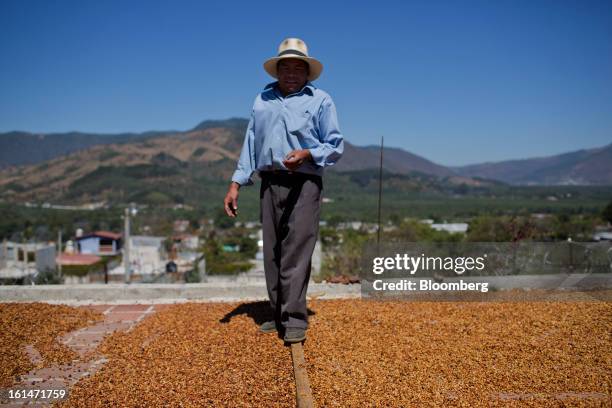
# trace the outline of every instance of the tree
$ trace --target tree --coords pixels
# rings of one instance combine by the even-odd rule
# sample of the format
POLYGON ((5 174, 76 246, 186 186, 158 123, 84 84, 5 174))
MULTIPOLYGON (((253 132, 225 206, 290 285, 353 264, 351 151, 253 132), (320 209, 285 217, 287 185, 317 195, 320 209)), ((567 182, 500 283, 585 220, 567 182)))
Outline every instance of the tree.
POLYGON ((333 276, 348 276, 360 274, 360 264, 362 257, 364 244, 369 239, 368 234, 359 231, 349 230, 342 231, 342 239, 338 248, 335 248, 331 251, 327 251, 324 258, 322 267, 321 278, 327 278, 333 276))
POLYGON ((59 274, 55 269, 51 268, 47 268, 37 273, 34 278, 34 282, 37 284, 62 284, 62 279, 59 274))
POLYGON ((503 217, 479 216, 472 220, 467 231, 467 241, 478 242, 507 242, 512 241, 512 236, 508 227, 503 217))
POLYGON ((603 218, 610 223, 612 223, 612 200, 605 208, 602 213, 603 218))
POLYGON ((232 228, 234 225, 234 219, 233 219, 226 214, 224 209, 220 207, 217 211, 214 218, 215 226, 223 230, 232 228))

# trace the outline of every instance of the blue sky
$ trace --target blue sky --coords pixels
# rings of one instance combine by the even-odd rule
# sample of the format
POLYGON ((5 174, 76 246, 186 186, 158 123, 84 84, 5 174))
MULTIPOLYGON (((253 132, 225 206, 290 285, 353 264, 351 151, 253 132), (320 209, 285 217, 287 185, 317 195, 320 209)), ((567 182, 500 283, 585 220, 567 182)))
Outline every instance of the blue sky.
POLYGON ((347 140, 358 145, 376 144, 384 134, 386 145, 400 147, 446 166, 547 155, 612 143, 612 1, 522 1, 288 2, 129 1, 64 1, 0 0, 0 131, 21 130, 46 133, 75 130, 100 133, 193 128, 201 120, 248 116, 254 97, 270 79, 262 68, 263 60, 274 55, 281 40, 292 35, 306 40, 311 55, 321 60, 325 71, 315 84, 330 93, 336 102, 341 128, 347 140))

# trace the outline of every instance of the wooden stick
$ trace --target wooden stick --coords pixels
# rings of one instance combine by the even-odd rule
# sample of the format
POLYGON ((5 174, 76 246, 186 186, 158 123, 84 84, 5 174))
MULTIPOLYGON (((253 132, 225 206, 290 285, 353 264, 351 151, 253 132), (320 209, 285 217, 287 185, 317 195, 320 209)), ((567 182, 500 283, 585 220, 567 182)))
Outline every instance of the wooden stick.
POLYGON ((296 387, 296 398, 297 408, 314 408, 314 402, 307 374, 302 343, 291 343, 291 349, 296 387))

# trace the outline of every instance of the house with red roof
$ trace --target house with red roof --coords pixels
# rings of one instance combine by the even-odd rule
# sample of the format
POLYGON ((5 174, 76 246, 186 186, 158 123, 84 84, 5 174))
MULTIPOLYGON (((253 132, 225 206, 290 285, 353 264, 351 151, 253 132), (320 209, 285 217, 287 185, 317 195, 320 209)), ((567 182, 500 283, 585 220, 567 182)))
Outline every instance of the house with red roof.
POLYGON ((101 256, 113 256, 119 254, 123 243, 122 234, 108 231, 95 231, 75 238, 77 246, 77 252, 81 254, 91 254, 101 256))

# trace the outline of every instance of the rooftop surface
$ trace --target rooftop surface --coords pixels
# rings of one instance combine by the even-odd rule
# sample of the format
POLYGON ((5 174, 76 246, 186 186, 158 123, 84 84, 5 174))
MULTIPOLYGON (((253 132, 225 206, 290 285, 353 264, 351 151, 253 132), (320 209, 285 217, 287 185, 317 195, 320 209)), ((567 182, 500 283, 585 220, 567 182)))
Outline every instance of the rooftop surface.
MULTIPOLYGON (((309 300, 310 326, 303 348, 315 406, 340 407, 387 406, 610 406, 612 391, 612 303, 603 301, 496 302, 416 302, 355 299, 324 300, 309 300)), ((68 398, 56 404, 61 407, 215 406, 293 407, 297 398, 290 350, 277 335, 259 333, 258 325, 269 318, 267 301, 249 301, 224 303, 120 304, 71 306, 38 302, 24 303, 0 303, 0 386, 5 389, 69 389, 68 398)))

